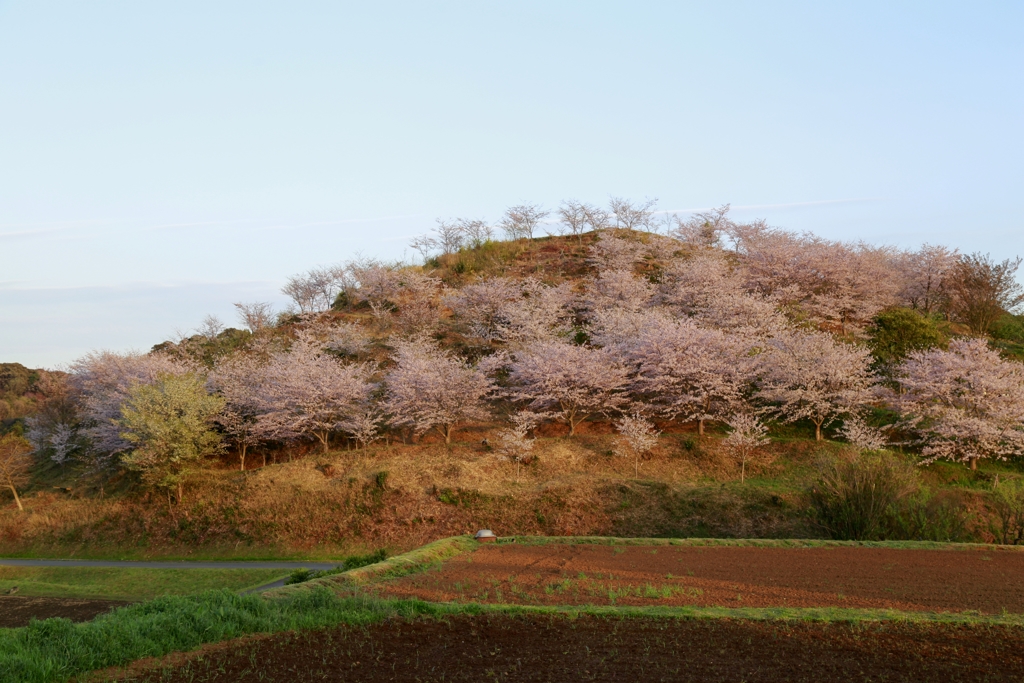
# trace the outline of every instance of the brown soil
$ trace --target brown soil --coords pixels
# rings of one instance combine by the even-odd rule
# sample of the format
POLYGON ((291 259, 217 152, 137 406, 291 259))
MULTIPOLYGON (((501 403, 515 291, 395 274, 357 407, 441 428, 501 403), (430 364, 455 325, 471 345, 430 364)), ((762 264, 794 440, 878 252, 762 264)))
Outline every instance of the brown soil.
POLYGON ((745 607, 801 607, 885 608, 912 611, 977 611, 990 614, 1024 612, 1024 553, 998 550, 916 550, 849 547, 782 548, 576 545, 502 545, 486 547, 448 561, 442 568, 379 584, 374 590, 391 597, 415 597, 432 601, 465 601, 534 604, 563 604, 679 605, 745 607))
POLYGON ((172 683, 234 682, 383 681, 745 681, 749 683, 783 681, 824 683, 858 681, 1019 681, 1024 667, 1024 630, 1008 627, 891 623, 865 625, 714 620, 567 618, 489 615, 438 620, 393 620, 363 628, 344 627, 320 631, 282 634, 206 652, 186 662, 167 663, 146 673, 135 673, 121 680, 172 683))
POLYGON ((61 617, 77 622, 90 620, 113 609, 130 603, 122 601, 16 596, 0 596, 0 628, 26 626, 31 618, 42 619, 61 617))

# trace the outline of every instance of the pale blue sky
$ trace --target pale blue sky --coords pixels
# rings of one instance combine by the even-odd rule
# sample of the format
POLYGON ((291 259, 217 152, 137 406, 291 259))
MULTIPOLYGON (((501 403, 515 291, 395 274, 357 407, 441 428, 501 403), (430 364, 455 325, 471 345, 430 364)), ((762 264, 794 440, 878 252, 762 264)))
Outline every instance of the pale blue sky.
POLYGON ((765 217, 774 225, 840 238, 908 246, 931 240, 1003 258, 1024 253, 1020 202, 1024 179, 1024 3, 514 2, 17 2, 0 2, 0 360, 55 367, 92 348, 145 349, 213 313, 233 323, 232 301, 273 300, 287 275, 357 255, 402 257, 409 236, 428 231, 436 217, 497 218, 506 205, 529 200, 553 207, 564 197, 604 203, 610 195, 659 198, 659 209, 696 209, 731 202, 738 218, 765 217))

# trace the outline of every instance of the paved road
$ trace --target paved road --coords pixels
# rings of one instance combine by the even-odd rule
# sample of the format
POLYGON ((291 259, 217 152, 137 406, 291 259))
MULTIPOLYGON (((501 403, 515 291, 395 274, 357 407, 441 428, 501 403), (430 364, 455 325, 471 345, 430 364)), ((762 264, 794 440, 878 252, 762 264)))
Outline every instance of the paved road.
POLYGON ((322 570, 337 567, 339 562, 251 561, 117 561, 93 560, 0 558, 0 565, 34 567, 104 567, 160 569, 190 569, 197 568, 220 569, 293 569, 302 568, 322 570))

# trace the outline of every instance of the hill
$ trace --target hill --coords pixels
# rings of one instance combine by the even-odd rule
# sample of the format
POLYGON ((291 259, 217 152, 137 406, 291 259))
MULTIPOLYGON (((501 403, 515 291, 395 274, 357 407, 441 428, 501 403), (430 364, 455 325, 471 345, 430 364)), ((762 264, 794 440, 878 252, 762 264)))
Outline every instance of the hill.
POLYGON ((262 303, 238 304, 244 331, 211 320, 193 337, 160 344, 148 355, 90 353, 36 393, 31 482, 23 487, 26 515, 9 506, 0 513, 0 537, 11 552, 141 555, 334 555, 360 549, 409 549, 432 539, 489 526, 505 534, 873 538, 1018 542, 1024 530, 1024 495, 1020 458, 1024 444, 1024 378, 1018 358, 1023 338, 1014 263, 932 247, 904 252, 731 223, 723 210, 680 224, 669 234, 608 228, 589 233, 499 242, 479 235, 471 223, 441 226, 424 266, 363 261, 310 270, 287 283, 295 308, 278 314, 262 303), (862 510, 860 485, 885 487, 884 505, 862 510), (965 381, 974 386, 941 403, 936 397, 965 381))

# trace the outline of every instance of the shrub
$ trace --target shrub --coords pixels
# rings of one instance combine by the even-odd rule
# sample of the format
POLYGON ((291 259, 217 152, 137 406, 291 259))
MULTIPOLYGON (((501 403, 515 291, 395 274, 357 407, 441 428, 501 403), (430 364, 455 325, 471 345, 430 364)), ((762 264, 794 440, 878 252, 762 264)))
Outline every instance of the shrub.
POLYGON ((898 502, 886 523, 883 538, 890 540, 910 540, 952 542, 967 542, 976 540, 972 527, 972 519, 966 508, 962 493, 948 491, 934 494, 927 490, 922 490, 898 502))
POLYGON ((996 523, 993 528, 993 534, 998 538, 1000 543, 1017 545, 1024 542, 1024 483, 1020 480, 1009 480, 1001 482, 997 480, 993 485, 989 497, 989 503, 996 515, 996 523))
POLYGON ((887 453, 863 454, 849 461, 834 457, 824 458, 818 462, 819 476, 810 493, 811 508, 816 522, 833 538, 841 540, 876 540, 884 537, 899 503, 918 490, 918 475, 913 466, 887 453))

